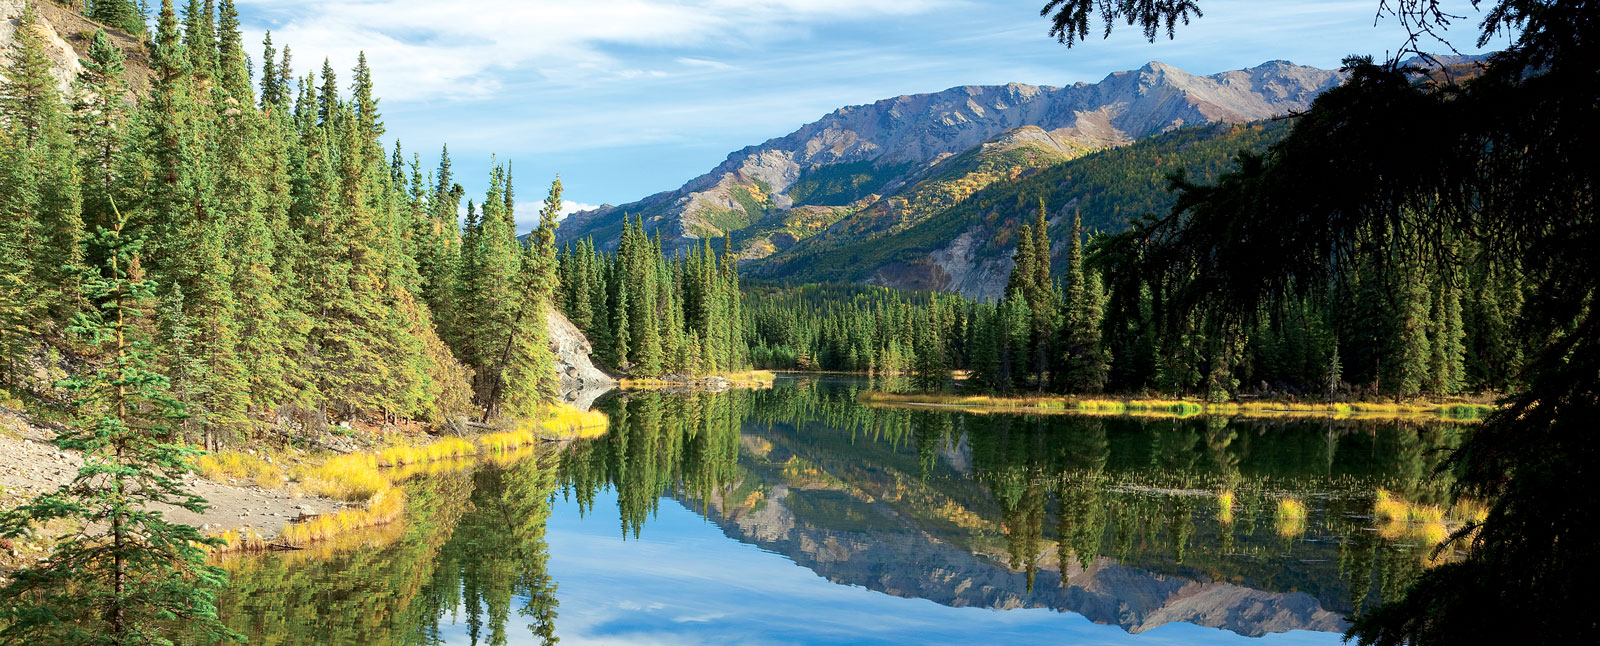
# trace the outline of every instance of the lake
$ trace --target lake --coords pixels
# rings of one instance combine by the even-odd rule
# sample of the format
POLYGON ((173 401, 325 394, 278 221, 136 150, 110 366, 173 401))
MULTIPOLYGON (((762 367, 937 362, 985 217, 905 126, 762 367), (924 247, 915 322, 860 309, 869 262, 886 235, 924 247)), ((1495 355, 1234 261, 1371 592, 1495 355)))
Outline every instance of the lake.
POLYGON ((1011 644, 1338 643, 1349 616, 1395 595, 1430 563, 1451 557, 1429 549, 1444 521, 1375 520, 1379 492, 1422 508, 1444 509, 1446 485, 1433 471, 1470 426, 1433 422, 993 414, 863 406, 854 397, 873 384, 849 378, 782 378, 769 390, 684 394, 632 392, 609 395, 596 404, 613 419, 607 436, 494 460, 435 464, 405 484, 411 504, 403 521, 311 550, 230 557, 233 584, 218 600, 223 620, 257 644, 829 644, 1007 643, 1011 644))

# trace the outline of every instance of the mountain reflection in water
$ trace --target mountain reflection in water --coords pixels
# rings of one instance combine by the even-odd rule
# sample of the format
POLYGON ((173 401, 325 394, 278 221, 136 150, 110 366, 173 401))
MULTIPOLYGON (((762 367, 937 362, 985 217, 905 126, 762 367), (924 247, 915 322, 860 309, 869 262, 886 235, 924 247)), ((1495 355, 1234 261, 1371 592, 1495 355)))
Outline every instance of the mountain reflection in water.
POLYGON ((1264 421, 1001 415, 865 407, 854 401, 864 379, 783 379, 771 390, 691 394, 625 393, 600 402, 613 419, 607 437, 488 464, 445 466, 406 484, 413 501, 405 522, 323 551, 233 558, 234 586, 218 601, 225 619, 254 643, 403 644, 683 643, 884 644, 1005 640, 1018 643, 1105 642, 1337 642, 1349 615, 1397 593, 1431 558, 1426 542, 1373 525, 1372 505, 1379 488, 1416 502, 1442 502, 1445 487, 1432 468, 1466 428, 1447 424, 1328 420, 1264 421))

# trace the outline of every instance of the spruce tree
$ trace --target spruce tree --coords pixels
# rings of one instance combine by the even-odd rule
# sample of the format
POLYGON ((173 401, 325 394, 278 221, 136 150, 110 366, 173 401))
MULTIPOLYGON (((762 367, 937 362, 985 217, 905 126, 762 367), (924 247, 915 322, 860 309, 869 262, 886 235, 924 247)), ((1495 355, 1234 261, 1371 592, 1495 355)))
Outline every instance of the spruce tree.
POLYGON ((114 228, 96 236, 106 266, 82 272, 85 290, 98 308, 77 315, 71 328, 103 353, 104 364, 83 376, 61 384, 75 395, 76 419, 54 439, 60 450, 82 451, 86 461, 71 482, 0 515, 0 536, 15 538, 31 535, 37 525, 59 519, 78 524, 85 529, 62 538, 48 558, 14 573, 0 593, 0 616, 7 624, 3 634, 7 639, 40 644, 167 644, 174 625, 180 623, 212 638, 235 637, 217 619, 213 594, 227 582, 223 569, 206 564, 203 546, 220 544, 217 539, 203 538, 195 527, 170 522, 151 507, 169 505, 200 513, 206 501, 184 490, 182 477, 190 471, 196 452, 177 440, 170 424, 183 416, 182 406, 166 393, 167 379, 148 369, 149 344, 140 334, 141 303, 153 297, 153 283, 136 275, 138 244, 123 236, 121 218, 114 228))
POLYGON ((143 36, 146 30, 145 19, 141 5, 131 0, 93 0, 87 13, 88 17, 103 24, 134 36, 143 36))
POLYGON ((1449 362, 1447 358, 1446 337, 1447 318, 1444 293, 1446 287, 1441 283, 1433 291, 1429 311, 1428 333, 1429 345, 1428 370, 1425 390, 1434 395, 1448 395, 1453 389, 1449 383, 1451 379, 1449 362))
POLYGON ((215 22, 214 0, 205 0, 203 4, 195 0, 189 0, 184 10, 183 41, 189 63, 189 67, 196 78, 208 80, 216 78, 218 73, 215 22))
POLYGON ((113 221, 111 200, 121 192, 121 177, 129 160, 124 151, 133 142, 128 132, 131 107, 127 99, 129 90, 125 77, 126 69, 122 50, 114 45, 103 30, 97 30, 91 41, 87 59, 83 59, 84 70, 79 77, 79 99, 74 106, 74 134, 81 152, 80 156, 83 182, 83 218, 86 228, 110 227, 113 221))
POLYGON ((1070 392, 1085 393, 1098 392, 1104 388, 1108 374, 1109 364, 1102 341, 1102 329, 1106 301, 1103 287, 1098 273, 1086 270, 1084 265, 1083 234, 1080 217, 1075 213, 1068 255, 1061 344, 1062 358, 1059 364, 1063 369, 1059 382, 1070 392))
POLYGON ((1430 324, 1428 291, 1425 282, 1419 271, 1414 269, 1399 288, 1399 309, 1397 313, 1399 336, 1399 351, 1391 384, 1390 392, 1398 398, 1415 396, 1423 390, 1427 383, 1431 350, 1428 335, 1430 324))
POLYGON ((30 256, 32 289, 30 297, 52 318, 64 319, 80 306, 75 284, 65 268, 82 263, 83 226, 79 168, 74 144, 70 141, 61 96, 53 76, 32 3, 25 5, 16 31, 12 65, 0 83, 0 137, 10 149, 5 175, 0 178, 0 217, 15 220, 10 226, 19 227, 23 250, 30 256))
POLYGON ((1466 335, 1464 327, 1459 287, 1452 282, 1446 286, 1444 294, 1445 323, 1443 327, 1444 337, 1443 341, 1446 367, 1445 394, 1457 394, 1466 386, 1465 351, 1464 340, 1466 335))
POLYGON ((277 54, 272 42, 271 33, 268 29, 263 38, 262 68, 259 83, 260 109, 265 112, 270 112, 280 106, 285 97, 286 88, 281 84, 278 67, 277 54))

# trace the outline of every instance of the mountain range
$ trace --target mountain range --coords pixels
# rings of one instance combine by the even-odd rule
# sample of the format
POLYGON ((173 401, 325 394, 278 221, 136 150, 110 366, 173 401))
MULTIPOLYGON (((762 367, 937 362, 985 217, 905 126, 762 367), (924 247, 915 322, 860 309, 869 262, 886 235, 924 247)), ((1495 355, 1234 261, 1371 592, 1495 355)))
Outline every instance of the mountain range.
MULTIPOLYGON (((731 153, 723 163, 678 188, 619 206, 606 206, 570 215, 557 232, 562 243, 591 237, 603 250, 615 247, 624 217, 638 217, 669 253, 730 235, 751 275, 774 278, 851 281, 962 292, 973 297, 997 297, 1010 265, 999 225, 1010 224, 1027 206, 1000 209, 997 188, 1015 186, 1048 169, 1102 155, 1154 137, 1167 136, 1166 150, 1276 130, 1271 127, 1231 128, 1307 108, 1317 95, 1342 81, 1341 73, 1276 60, 1255 67, 1201 76, 1158 62, 1107 76, 1099 82, 1057 87, 1025 85, 965 86, 841 108, 789 134, 731 153), (951 229, 952 212, 987 200, 992 217, 978 217, 984 226, 951 229), (829 254, 841 248, 868 244, 867 254, 829 254)), ((1045 198, 1054 223, 1075 205, 1072 180, 1033 196, 1045 198)), ((1157 177, 1154 190, 1161 192, 1172 155, 1155 154, 1150 160, 1159 168, 1126 168, 1129 174, 1157 177)), ((1265 145, 1273 136, 1245 136, 1236 147, 1221 146, 1216 153, 1224 163, 1235 150, 1265 145)), ((1061 246, 1063 227, 1056 226, 1051 237, 1061 246)), ((1192 162, 1216 167, 1215 160, 1195 158, 1192 162)), ((1078 203, 1095 191, 1079 191, 1078 203)))

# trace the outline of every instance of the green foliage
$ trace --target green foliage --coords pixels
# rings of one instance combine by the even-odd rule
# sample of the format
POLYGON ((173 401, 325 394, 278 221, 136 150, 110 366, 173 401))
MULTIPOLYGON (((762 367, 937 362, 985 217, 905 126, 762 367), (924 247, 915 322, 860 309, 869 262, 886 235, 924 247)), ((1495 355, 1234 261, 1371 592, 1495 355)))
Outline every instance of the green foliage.
POLYGON ((181 623, 214 639, 231 634, 217 620, 213 594, 227 581, 221 569, 206 564, 202 545, 217 543, 201 536, 195 527, 168 522, 152 505, 170 505, 200 513, 206 501, 184 490, 182 480, 198 452, 179 442, 172 423, 185 417, 183 406, 167 393, 168 379, 150 370, 148 345, 140 321, 155 284, 133 277, 140 244, 123 236, 120 221, 113 230, 101 229, 97 237, 106 265, 83 272, 84 289, 96 308, 76 315, 71 329, 103 354, 103 366, 61 384, 74 395, 75 420, 54 439, 59 449, 83 452, 86 461, 71 482, 0 515, 0 536, 14 538, 32 535, 38 525, 55 521, 75 522, 85 528, 63 538, 45 561, 15 572, 0 593, 0 636, 9 641, 60 644, 169 644, 173 623, 181 623))
POLYGON ((827 205, 836 206, 847 205, 880 190, 891 179, 905 174, 910 168, 909 164, 879 166, 875 161, 863 161, 824 165, 803 171, 787 193, 795 205, 827 205))
POLYGON ((736 261, 725 238, 722 253, 713 251, 709 242, 671 260, 663 257, 658 239, 645 235, 642 218, 625 224, 616 254, 600 253, 588 239, 563 250, 559 258, 557 301, 564 312, 595 344, 597 357, 635 377, 652 377, 670 374, 688 376, 738 371, 747 366, 751 352, 746 337, 736 261))
POLYGON ((89 18, 134 36, 143 36, 146 30, 145 16, 143 12, 143 3, 137 3, 132 0, 92 0, 86 13, 89 18))
MULTIPOLYGON (((1515 379, 1523 385, 1455 452, 1445 468, 1459 475, 1453 494, 1494 501, 1484 521, 1472 528, 1467 558, 1426 572, 1394 599, 1359 616, 1347 636, 1363 644, 1441 644, 1516 640, 1529 633, 1555 642, 1593 642, 1597 627, 1581 601, 1597 536, 1584 500, 1570 493, 1594 488, 1596 455, 1590 431, 1600 388, 1600 324, 1591 305, 1600 285, 1589 241, 1595 239, 1594 180, 1588 152, 1595 149, 1596 26, 1589 3, 1564 0, 1502 0, 1489 5, 1477 43, 1508 35, 1513 43, 1468 80, 1389 63, 1377 66, 1369 57, 1346 59, 1347 82, 1323 94, 1266 157, 1245 157, 1238 169, 1209 186, 1177 181, 1183 193, 1172 218, 1143 225, 1145 277, 1178 286, 1171 295, 1187 310, 1203 310, 1223 318, 1242 320, 1263 301, 1276 302, 1361 277, 1364 262, 1403 275, 1422 262, 1449 276, 1514 268, 1530 306, 1504 300, 1490 284, 1478 333, 1454 330, 1447 296, 1434 299, 1417 275, 1407 276, 1399 293, 1400 391, 1410 391, 1427 369, 1430 300, 1442 303, 1434 342, 1444 348, 1436 373, 1448 389, 1457 337, 1488 340, 1479 357, 1499 364, 1516 353, 1500 334, 1509 311, 1522 310, 1519 336, 1543 345, 1515 379), (1451 248, 1461 239, 1482 242, 1482 250, 1451 248), (1514 628, 1498 619, 1510 614, 1523 618, 1514 628)), ((1434 33, 1451 19, 1427 2, 1394 8, 1414 36, 1434 33)))

